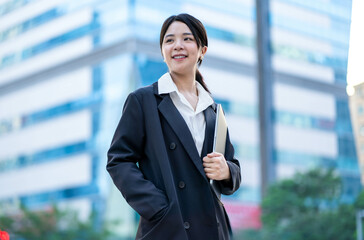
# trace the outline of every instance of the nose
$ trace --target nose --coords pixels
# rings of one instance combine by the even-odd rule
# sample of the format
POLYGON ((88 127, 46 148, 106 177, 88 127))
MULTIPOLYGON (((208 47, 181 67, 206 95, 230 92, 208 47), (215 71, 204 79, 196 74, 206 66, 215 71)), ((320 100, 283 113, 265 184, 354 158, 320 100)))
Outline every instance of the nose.
POLYGON ((174 48, 175 50, 179 50, 184 48, 183 43, 183 41, 179 39, 175 41, 175 44, 174 48))

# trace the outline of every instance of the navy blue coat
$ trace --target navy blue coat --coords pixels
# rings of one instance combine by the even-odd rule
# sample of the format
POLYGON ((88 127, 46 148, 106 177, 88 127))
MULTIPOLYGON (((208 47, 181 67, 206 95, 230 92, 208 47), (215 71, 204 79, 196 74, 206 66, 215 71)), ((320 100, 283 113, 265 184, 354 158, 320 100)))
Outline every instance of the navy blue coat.
POLYGON ((234 157, 234 150, 227 135, 225 156, 231 173, 231 181, 214 181, 211 187, 203 168, 202 158, 212 151, 214 130, 216 115, 214 110, 215 104, 207 108, 204 112, 206 123, 205 138, 201 156, 199 155, 192 137, 187 125, 170 98, 169 94, 158 94, 158 86, 157 82, 152 85, 137 90, 129 95, 125 103, 122 116, 115 132, 108 154, 107 169, 115 184, 131 207, 141 216, 137 232, 136 239, 155 240, 163 239, 184 240, 190 239, 197 240, 206 239, 211 240, 230 239, 231 228, 226 212, 220 200, 221 194, 231 194, 239 188, 241 179, 239 162, 234 157))

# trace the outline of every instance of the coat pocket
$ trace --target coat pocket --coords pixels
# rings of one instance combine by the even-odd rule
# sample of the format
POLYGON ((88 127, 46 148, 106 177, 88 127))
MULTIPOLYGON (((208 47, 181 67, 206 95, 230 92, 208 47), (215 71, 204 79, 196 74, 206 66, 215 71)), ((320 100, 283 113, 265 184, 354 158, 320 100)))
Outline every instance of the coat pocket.
POLYGON ((169 212, 171 208, 171 206, 170 204, 158 212, 149 220, 145 219, 146 218, 141 217, 137 233, 136 239, 140 240, 144 239, 148 239, 148 235, 163 222, 164 219, 169 212))
POLYGON ((163 239, 184 240, 188 240, 187 234, 183 226, 183 222, 178 209, 174 203, 170 203, 158 217, 152 220, 148 220, 141 218, 136 238, 138 240, 156 240, 163 239))

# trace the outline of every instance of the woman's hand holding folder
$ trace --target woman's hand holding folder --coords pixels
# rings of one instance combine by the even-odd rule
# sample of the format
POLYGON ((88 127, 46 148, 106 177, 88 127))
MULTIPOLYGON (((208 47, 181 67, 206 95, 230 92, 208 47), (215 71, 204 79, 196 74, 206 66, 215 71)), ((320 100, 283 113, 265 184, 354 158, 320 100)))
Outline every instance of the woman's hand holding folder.
POLYGON ((203 164, 206 175, 209 179, 216 180, 227 180, 231 178, 230 173, 228 165, 225 158, 223 154, 215 152, 214 152, 207 154, 208 155, 203 158, 203 164))

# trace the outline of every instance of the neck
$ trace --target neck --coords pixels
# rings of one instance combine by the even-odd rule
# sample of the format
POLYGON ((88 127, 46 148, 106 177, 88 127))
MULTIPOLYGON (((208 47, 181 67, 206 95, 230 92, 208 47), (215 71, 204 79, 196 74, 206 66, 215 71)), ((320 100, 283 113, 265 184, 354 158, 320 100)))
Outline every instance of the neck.
POLYGON ((195 94, 197 93, 195 78, 195 74, 182 75, 177 73, 171 73, 171 76, 179 91, 182 92, 187 92, 195 94))

